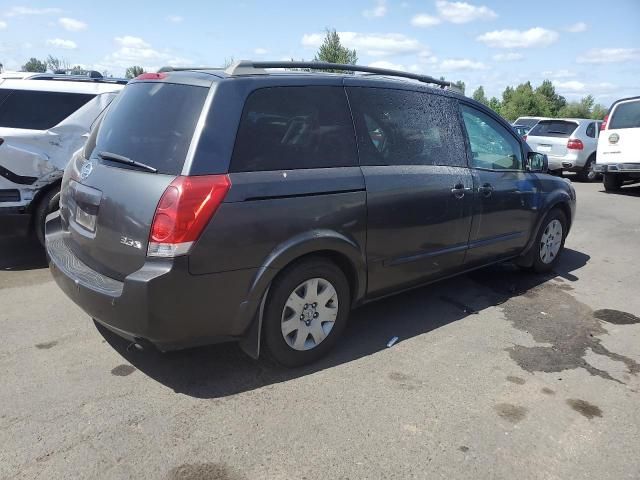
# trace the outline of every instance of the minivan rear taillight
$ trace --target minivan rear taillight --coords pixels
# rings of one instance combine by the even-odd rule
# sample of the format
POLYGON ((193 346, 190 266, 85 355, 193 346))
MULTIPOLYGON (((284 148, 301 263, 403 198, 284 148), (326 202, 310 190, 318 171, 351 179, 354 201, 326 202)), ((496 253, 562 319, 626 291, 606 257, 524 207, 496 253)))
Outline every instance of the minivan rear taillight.
POLYGON ((570 149, 583 150, 584 146, 582 141, 578 139, 570 139, 567 144, 567 148, 570 149))
POLYGON ((205 176, 179 176, 174 179, 164 192, 156 208, 150 233, 147 255, 155 257, 173 257, 186 254, 197 239, 224 199, 231 185, 228 175, 207 175, 205 176))
POLYGON ((600 131, 602 131, 606 130, 609 117, 608 113, 604 118, 602 124, 601 122, 600 131))

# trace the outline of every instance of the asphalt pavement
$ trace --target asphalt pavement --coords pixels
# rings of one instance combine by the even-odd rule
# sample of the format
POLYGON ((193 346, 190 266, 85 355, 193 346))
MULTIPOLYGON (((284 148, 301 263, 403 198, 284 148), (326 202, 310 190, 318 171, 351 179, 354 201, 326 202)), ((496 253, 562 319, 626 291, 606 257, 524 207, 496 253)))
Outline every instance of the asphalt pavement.
POLYGON ((33 239, 0 238, 0 478, 33 479, 75 478, 172 479, 490 479, 640 479, 640 186, 628 187, 618 194, 605 194, 601 184, 577 184, 578 214, 559 265, 553 274, 542 276, 525 273, 506 263, 377 302, 354 312, 342 341, 327 359, 308 367, 288 371, 247 357, 234 345, 221 345, 167 354, 127 349, 127 343, 100 329, 56 287, 46 267, 46 257, 33 239), (391 349, 385 346, 394 335, 400 339, 391 349))

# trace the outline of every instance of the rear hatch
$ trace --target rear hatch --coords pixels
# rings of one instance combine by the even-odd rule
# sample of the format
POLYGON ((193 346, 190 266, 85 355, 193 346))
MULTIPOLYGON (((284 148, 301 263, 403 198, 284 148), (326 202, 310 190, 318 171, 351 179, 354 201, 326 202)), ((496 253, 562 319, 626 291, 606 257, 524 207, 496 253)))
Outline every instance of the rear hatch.
POLYGON ((640 98, 620 102, 616 104, 606 119, 606 129, 600 133, 598 141, 598 147, 597 158, 598 163, 640 163, 640 98))
POLYGON ((64 227, 70 232, 68 239, 69 248, 86 264, 100 273, 120 280, 141 267, 145 261, 150 230, 156 207, 166 188, 182 171, 196 126, 202 112, 209 87, 154 81, 137 81, 129 84, 114 101, 104 117, 90 135, 82 155, 76 155, 67 172, 61 203, 61 214, 64 227))
POLYGON ((563 120, 541 120, 530 130, 527 136, 527 142, 534 151, 552 156, 563 157, 568 154, 567 143, 569 138, 578 127, 578 123, 573 121, 563 120))

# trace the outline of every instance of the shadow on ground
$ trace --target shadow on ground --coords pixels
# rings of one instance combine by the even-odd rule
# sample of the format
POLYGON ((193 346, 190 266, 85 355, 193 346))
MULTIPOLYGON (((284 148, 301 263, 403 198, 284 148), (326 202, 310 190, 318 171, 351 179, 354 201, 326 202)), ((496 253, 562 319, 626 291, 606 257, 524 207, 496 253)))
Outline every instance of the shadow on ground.
POLYGON ((401 342, 434 330, 467 317, 489 307, 502 304, 512 297, 524 294, 543 283, 558 277, 570 282, 578 280, 574 272, 586 264, 590 256, 566 248, 555 272, 547 275, 537 275, 522 271, 510 264, 497 265, 473 272, 464 276, 417 289, 367 305, 353 312, 342 339, 328 357, 312 365, 296 369, 284 369, 262 361, 255 361, 246 356, 235 344, 226 344, 163 354, 155 351, 140 352, 128 348, 129 343, 98 325, 101 334, 117 352, 140 371, 177 392, 200 398, 219 398, 304 376, 373 354, 385 348, 390 338, 398 336, 401 342))
POLYGON ((620 190, 607 192, 603 188, 601 191, 608 194, 615 195, 623 195, 640 197, 640 184, 633 184, 628 186, 623 186, 620 190))
POLYGON ((0 270, 6 270, 19 271, 39 269, 47 267, 47 262, 45 250, 33 234, 28 236, 0 236, 0 270))

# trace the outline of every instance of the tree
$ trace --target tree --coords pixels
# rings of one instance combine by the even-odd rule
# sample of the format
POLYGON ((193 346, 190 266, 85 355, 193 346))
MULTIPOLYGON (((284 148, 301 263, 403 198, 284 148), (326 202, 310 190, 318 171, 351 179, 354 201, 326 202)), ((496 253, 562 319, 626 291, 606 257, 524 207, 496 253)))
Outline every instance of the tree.
POLYGON ((571 102, 566 104, 559 112, 558 116, 568 118, 591 118, 592 113, 592 109, 594 105, 595 101, 593 96, 589 95, 583 98, 578 102, 571 102))
POLYGON ((606 114, 607 114, 607 110, 604 106, 600 104, 596 104, 592 109, 591 114, 591 118, 597 120, 603 120, 606 114))
POLYGON ((566 105, 566 98, 556 93, 555 88, 550 80, 544 80, 540 86, 536 88, 535 93, 544 96, 548 101, 550 106, 551 112, 551 116, 557 116, 560 110, 566 105))
POLYGON ((520 116, 551 116, 551 107, 550 102, 546 96, 538 92, 534 92, 530 82, 526 82, 517 86, 515 90, 508 88, 503 92, 503 103, 500 110, 501 115, 510 121, 514 120, 520 116))
POLYGON ((133 66, 126 69, 125 77, 128 79, 131 79, 136 77, 144 73, 145 73, 145 71, 142 67, 138 66, 133 66))
POLYGON ((82 67, 78 65, 75 66, 74 66, 70 69, 70 73, 73 75, 85 75, 89 72, 87 70, 82 67))
POLYGON ((485 105, 489 105, 489 101, 486 97, 485 92, 483 86, 479 86, 473 93, 472 98, 477 101, 485 105))
POLYGON ((462 95, 466 94, 465 93, 466 86, 464 81, 460 80, 459 80, 455 82, 452 82, 452 85, 461 91, 462 95))
MULTIPOLYGON (((347 64, 355 65, 357 61, 358 57, 355 49, 351 50, 345 47, 341 43, 340 38, 336 30, 327 29, 326 32, 325 38, 316 55, 313 61, 320 62, 347 64)), ((341 72, 338 70, 328 70, 334 72, 341 72)))
POLYGON ((45 61, 47 68, 53 72, 60 71, 64 70, 65 71, 69 70, 70 68, 69 62, 65 59, 58 58, 51 55, 48 55, 45 61))
POLYGON ((495 97, 493 97, 488 101, 488 106, 497 113, 500 114, 501 108, 501 104, 499 100, 495 97))
POLYGON ((34 72, 41 73, 46 72, 47 68, 45 63, 33 57, 20 68, 24 72, 34 72))

